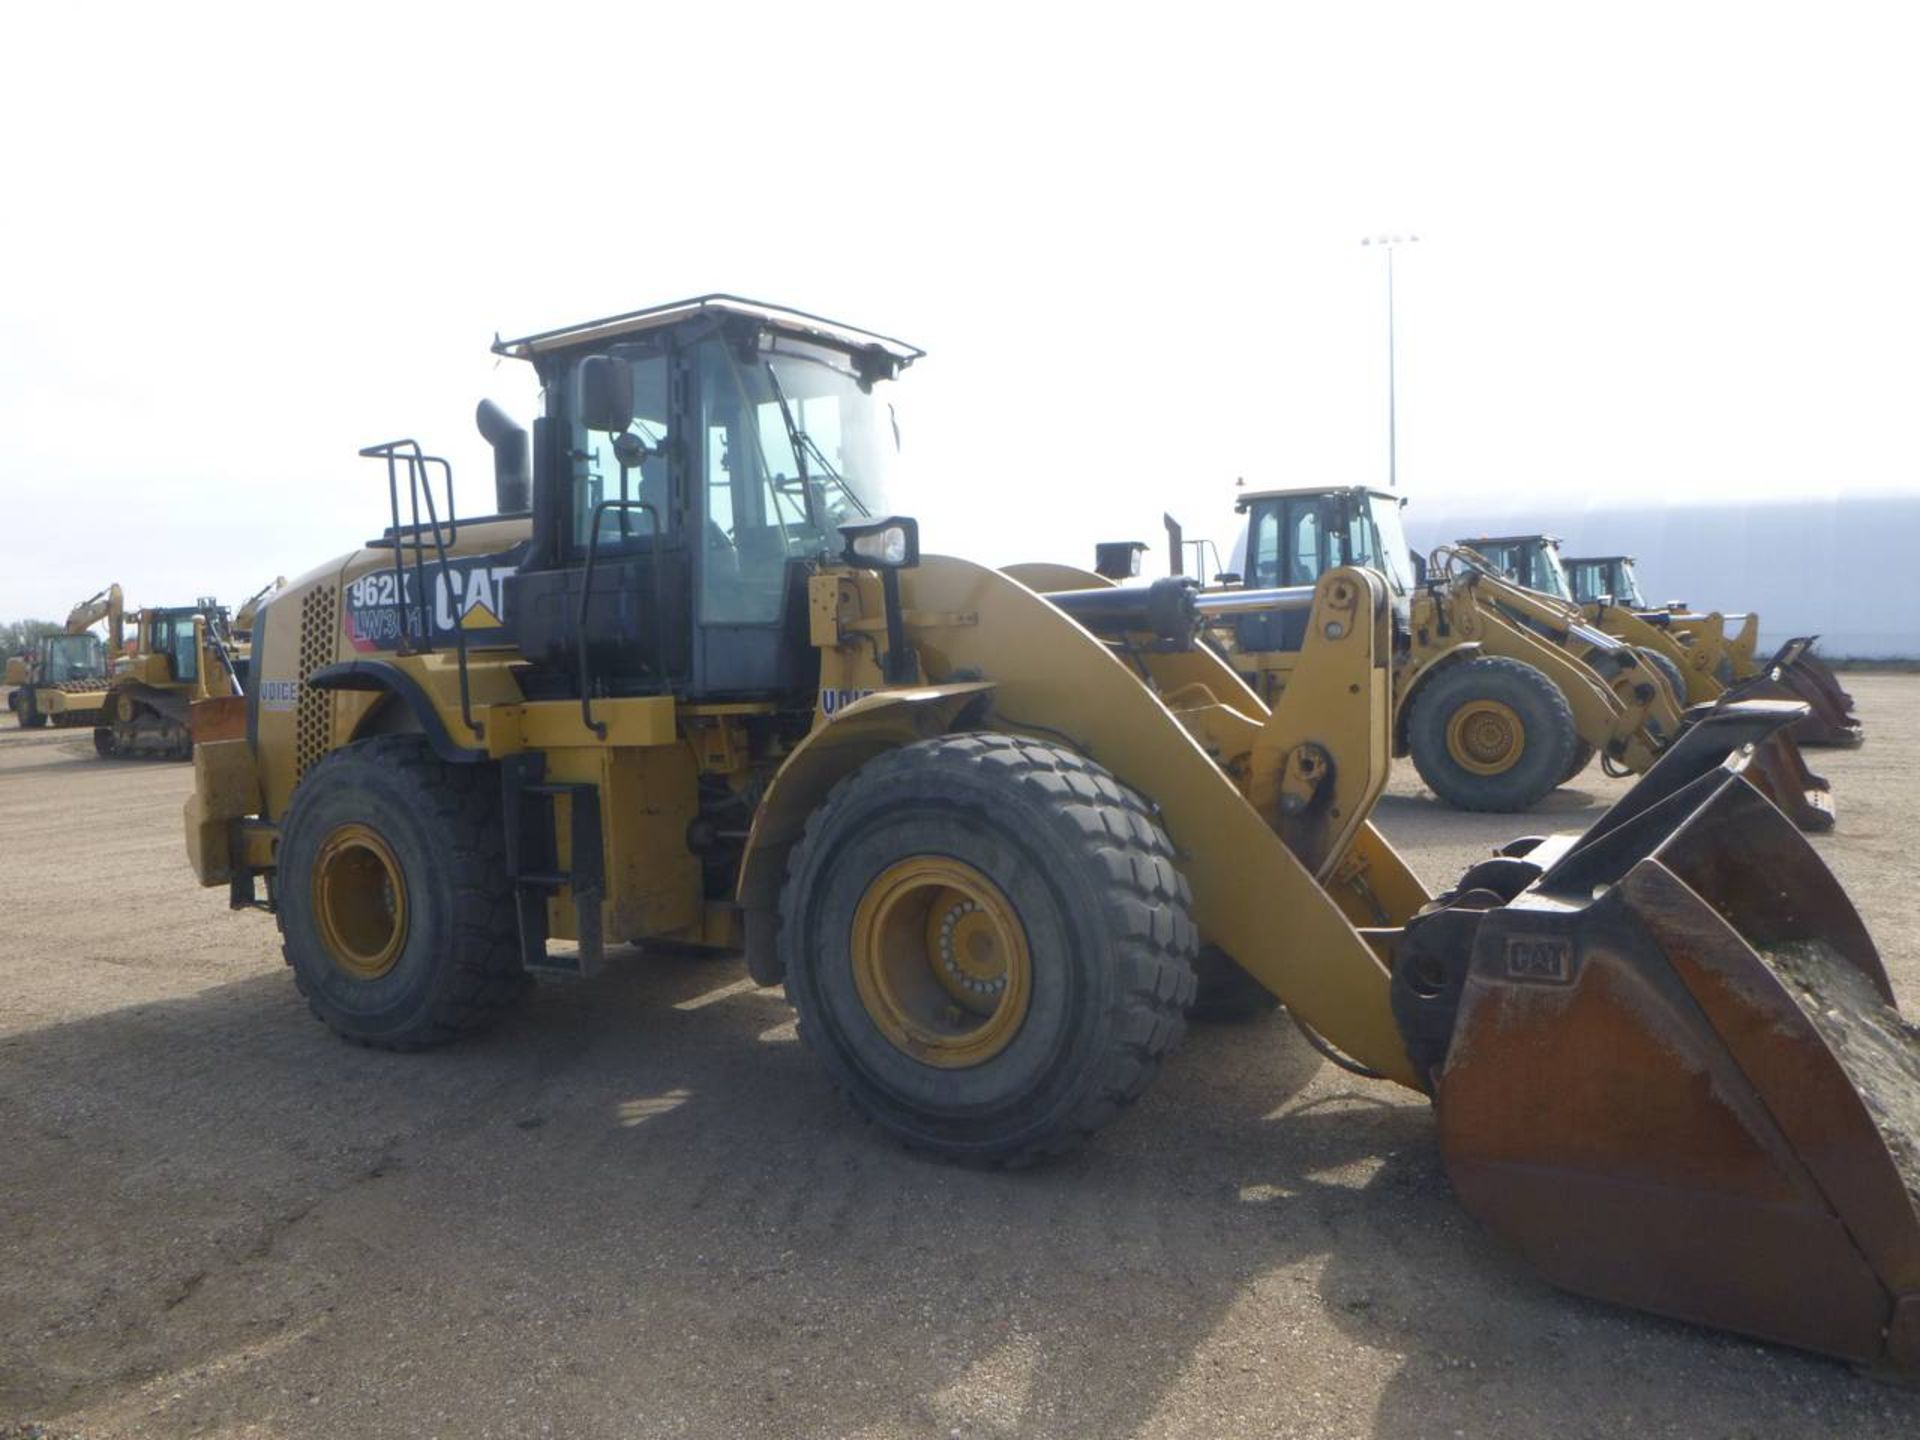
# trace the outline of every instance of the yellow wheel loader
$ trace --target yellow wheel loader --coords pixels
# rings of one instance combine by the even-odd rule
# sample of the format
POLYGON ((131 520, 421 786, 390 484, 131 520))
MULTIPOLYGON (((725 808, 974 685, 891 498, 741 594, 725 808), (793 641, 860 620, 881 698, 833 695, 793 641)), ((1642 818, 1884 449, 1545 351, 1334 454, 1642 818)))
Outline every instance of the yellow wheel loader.
POLYGON ((1622 635, 1630 628, 1662 635, 1686 674, 1689 697, 1697 703, 1730 694, 1738 698, 1784 698, 1807 702, 1812 712, 1793 731, 1802 745, 1853 746, 1864 742, 1864 729, 1854 710, 1854 702, 1831 668, 1811 652, 1817 636, 1792 637, 1767 660, 1757 658, 1758 614, 1730 615, 1697 612, 1679 601, 1658 606, 1647 604, 1638 584, 1633 557, 1622 555, 1562 560, 1552 536, 1528 537, 1553 552, 1552 559, 1564 569, 1568 593, 1603 630, 1622 635), (1738 629, 1728 634, 1729 623, 1738 620, 1738 629))
POLYGON ((1737 707, 1696 727, 1585 837, 1517 842, 1432 896, 1367 821, 1391 765, 1393 596, 1375 572, 1345 566, 1264 601, 1304 626, 1293 682, 1270 709, 1205 645, 1194 589, 1176 579, 1113 590, 1068 575, 1049 597, 1003 571, 920 551, 917 524, 897 511, 889 394, 917 348, 791 310, 712 295, 497 344, 536 369, 546 398, 530 436, 486 405, 500 515, 456 519, 445 464, 407 440, 368 448, 388 476, 392 523, 359 549, 300 576, 260 617, 246 695, 200 701, 185 840, 200 881, 277 912, 294 980, 319 1018, 349 1040, 403 1050, 450 1040, 511 1010, 532 976, 590 977, 617 946, 664 942, 740 950, 760 984, 783 984, 829 1078, 888 1135, 943 1157, 1018 1165, 1078 1145, 1138 1097, 1180 1038, 1202 946, 1232 957, 1349 1066, 1434 1097, 1447 1170, 1468 1208, 1568 1288, 1865 1362, 1920 1369, 1920 1086, 1913 1041, 1860 919, 1806 842, 1746 780, 1750 743, 1801 713, 1795 705, 1737 707))
POLYGON ((73 727, 95 724, 108 688, 110 664, 124 646, 122 590, 116 583, 76 605, 66 619, 64 634, 43 637, 29 654, 8 659, 4 681, 11 689, 9 704, 21 729, 46 726, 73 727), (110 626, 105 640, 92 628, 103 621, 110 626))
MULTIPOLYGON (((1429 789, 1455 809, 1504 812, 1525 810, 1581 772, 1596 754, 1613 774, 1644 774, 1688 723, 1655 654, 1600 632, 1570 605, 1513 583, 1470 551, 1442 549, 1417 580, 1400 521, 1400 496, 1359 486, 1256 491, 1236 501, 1247 519, 1243 582, 1252 589, 1308 583, 1340 563, 1368 565, 1386 575, 1399 627, 1394 674, 1394 754, 1409 756, 1429 789)), ((1234 666, 1270 703, 1289 681, 1301 633, 1298 619, 1264 613, 1257 594, 1236 598, 1230 590, 1207 604, 1234 666)), ((1803 829, 1828 830, 1834 821, 1828 785, 1810 773, 1791 743, 1773 736, 1755 763, 1754 778, 1803 829)))
POLYGON ((114 666, 109 688, 100 703, 93 735, 96 752, 100 757, 146 757, 182 759, 191 758, 190 706, 199 700, 243 693, 246 655, 230 636, 226 611, 210 598, 203 598, 193 606, 149 608, 135 613, 134 642, 114 666))

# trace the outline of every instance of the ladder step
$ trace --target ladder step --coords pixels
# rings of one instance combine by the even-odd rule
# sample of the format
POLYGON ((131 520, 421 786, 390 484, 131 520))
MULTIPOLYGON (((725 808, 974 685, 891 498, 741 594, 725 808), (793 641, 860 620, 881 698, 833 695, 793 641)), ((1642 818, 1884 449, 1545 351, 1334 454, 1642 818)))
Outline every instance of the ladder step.
POLYGON ((516 884, 555 888, 560 888, 571 884, 571 877, 565 873, 551 872, 532 872, 513 877, 516 884))
POLYGON ((532 795, 555 796, 572 796, 593 786, 584 782, 540 782, 527 784, 521 787, 522 793, 532 795))

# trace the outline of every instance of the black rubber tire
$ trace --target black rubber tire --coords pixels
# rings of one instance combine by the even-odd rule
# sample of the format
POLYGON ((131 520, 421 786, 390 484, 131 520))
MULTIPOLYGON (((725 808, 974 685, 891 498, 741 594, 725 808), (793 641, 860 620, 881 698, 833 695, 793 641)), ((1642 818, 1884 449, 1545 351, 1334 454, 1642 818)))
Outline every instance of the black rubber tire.
POLYGON ((1217 946, 1204 945, 1195 957, 1196 994, 1187 1012, 1189 1020, 1205 1023, 1237 1023, 1259 1018, 1278 1008, 1280 1002, 1277 997, 1217 946))
POLYGON ((25 693, 25 698, 19 704, 17 710, 19 727, 23 729, 36 729, 48 725, 49 717, 38 709, 32 690, 28 689, 25 693))
POLYGON ((1561 778, 1560 784, 1564 785, 1570 783, 1586 770, 1597 752, 1595 747, 1578 739, 1576 735, 1573 758, 1569 762, 1567 771, 1561 778))
POLYGON ((1453 663, 1430 678, 1414 698, 1408 725, 1409 752, 1423 781, 1449 806, 1466 811, 1514 812, 1528 809, 1559 785, 1567 775, 1579 740, 1569 702, 1545 674, 1524 662, 1505 657, 1482 657, 1453 663), (1461 706, 1478 699, 1496 700, 1514 711, 1523 729, 1521 757, 1506 771, 1493 775, 1480 775, 1454 761, 1447 749, 1448 720, 1461 706))
POLYGON ((1641 662, 1659 674, 1666 683, 1676 706, 1683 710, 1689 705, 1686 677, 1678 664, 1669 656, 1651 647, 1634 647, 1641 662))
POLYGON ((512 885, 508 877, 498 769, 490 765, 441 763, 420 736, 398 735, 363 740, 327 755, 306 774, 293 794, 278 853, 278 913, 285 957, 314 1014, 343 1038, 373 1047, 406 1051, 441 1044, 493 1022, 522 995, 530 980, 521 966, 512 885), (375 980, 357 978, 336 964, 316 932, 310 876, 321 842, 336 826, 355 821, 374 830, 393 852, 406 886, 409 932, 393 968, 375 980))
POLYGON ((1146 802, 1084 756, 1058 745, 1001 734, 972 734, 928 740, 880 755, 840 783, 812 816, 789 861, 778 944, 801 1035, 858 1112, 909 1146, 968 1162, 1016 1165, 1073 1149, 1141 1094, 1181 1037, 1195 983, 1192 964, 1197 945, 1187 883, 1175 867, 1171 843, 1146 802), (969 1068, 936 1068, 912 1057, 885 1036, 859 999, 852 958, 852 921, 861 896, 886 867, 914 855, 942 855, 970 864, 1000 889, 1024 930, 1033 960, 1028 1015, 1004 1050, 969 1068))
POLYGON ((117 748, 114 733, 110 727, 95 727, 92 733, 93 743, 97 756, 101 758, 114 758, 117 748))

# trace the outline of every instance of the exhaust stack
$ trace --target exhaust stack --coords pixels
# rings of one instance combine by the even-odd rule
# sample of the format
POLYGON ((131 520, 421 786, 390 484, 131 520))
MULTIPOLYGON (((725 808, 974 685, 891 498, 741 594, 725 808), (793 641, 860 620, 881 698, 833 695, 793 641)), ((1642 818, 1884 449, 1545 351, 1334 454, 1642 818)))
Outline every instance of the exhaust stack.
POLYGON ((499 514, 525 513, 531 508, 531 473, 528 435, 501 407, 491 400, 482 399, 476 410, 476 425, 493 450, 496 492, 496 509, 499 514))

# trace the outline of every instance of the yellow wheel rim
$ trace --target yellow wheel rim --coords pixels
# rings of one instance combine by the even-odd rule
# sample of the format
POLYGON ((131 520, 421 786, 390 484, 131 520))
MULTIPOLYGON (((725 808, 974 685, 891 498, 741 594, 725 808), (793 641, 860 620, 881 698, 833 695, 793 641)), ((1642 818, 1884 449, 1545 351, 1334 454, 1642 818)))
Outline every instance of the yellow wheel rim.
POLYGON ((374 980, 386 975, 396 964, 407 937, 408 917, 406 890, 401 869, 390 847, 378 833, 363 824, 353 823, 336 827, 322 842, 312 873, 313 905, 321 940, 336 964, 355 979, 374 980))
POLYGON ((972 866, 947 857, 923 856, 895 862, 871 882, 857 907, 852 926, 852 961, 858 994, 871 1020, 900 1051, 937 1068, 964 1068, 984 1063, 1004 1050, 1021 1028, 1031 1001, 1032 967, 1026 936, 1016 911, 997 886, 972 866))
POLYGON ((1512 769, 1525 750, 1525 731, 1519 716, 1509 705, 1493 700, 1475 700, 1461 706, 1449 719, 1447 729, 1447 747, 1450 758, 1464 769, 1479 775, 1496 775, 1512 769))

